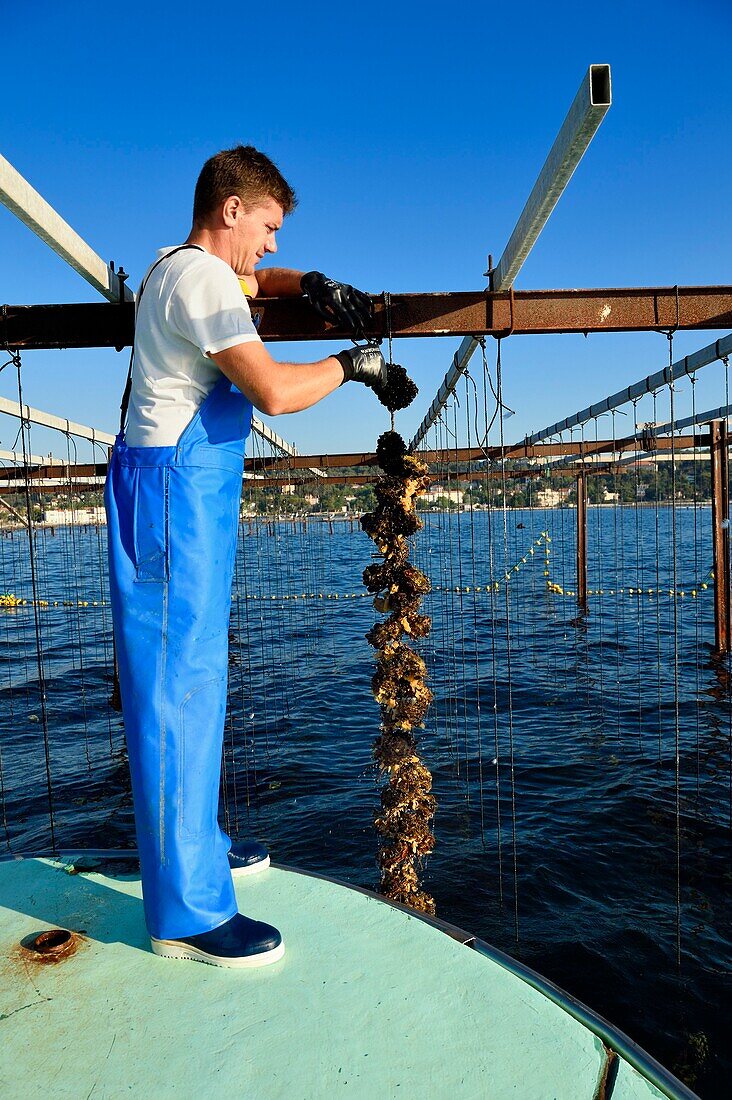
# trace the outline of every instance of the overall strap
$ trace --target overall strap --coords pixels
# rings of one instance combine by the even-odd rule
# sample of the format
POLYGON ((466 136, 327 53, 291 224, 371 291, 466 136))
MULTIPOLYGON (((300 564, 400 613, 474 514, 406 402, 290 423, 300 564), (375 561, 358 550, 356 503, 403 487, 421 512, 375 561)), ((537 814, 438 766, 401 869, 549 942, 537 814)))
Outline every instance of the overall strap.
MULTIPOLYGON (((120 423, 120 433, 124 432, 125 425, 131 391, 134 354, 134 334, 127 377, 120 408, 121 412, 120 423)), ((205 251, 200 245, 185 244, 176 247, 161 257, 153 264, 143 282, 138 293, 135 306, 135 316, 137 311, 141 297, 152 273, 158 265, 180 251, 188 249, 197 249, 201 251, 205 251)))

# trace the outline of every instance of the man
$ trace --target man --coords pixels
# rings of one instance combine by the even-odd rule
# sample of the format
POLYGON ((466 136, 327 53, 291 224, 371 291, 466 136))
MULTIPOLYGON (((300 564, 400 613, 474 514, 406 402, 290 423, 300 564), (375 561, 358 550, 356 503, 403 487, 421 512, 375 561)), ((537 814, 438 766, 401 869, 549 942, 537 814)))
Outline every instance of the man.
POLYGON ((231 967, 258 966, 281 959, 285 948, 279 930, 238 913, 231 875, 256 872, 270 863, 265 848, 252 842, 233 847, 217 822, 220 763, 227 690, 228 627, 245 443, 251 424, 252 406, 269 415, 305 410, 350 379, 370 386, 386 382, 386 365, 376 347, 353 347, 317 362, 294 364, 274 361, 258 336, 239 279, 251 295, 305 295, 319 313, 360 333, 371 315, 368 296, 317 273, 274 268, 254 271, 261 259, 277 250, 276 234, 295 205, 295 194, 271 161, 251 146, 219 152, 204 165, 196 187, 192 230, 184 245, 164 250, 146 274, 138 294, 134 352, 123 405, 122 428, 113 452, 106 488, 112 604, 123 711, 131 773, 146 920, 155 954, 231 967))

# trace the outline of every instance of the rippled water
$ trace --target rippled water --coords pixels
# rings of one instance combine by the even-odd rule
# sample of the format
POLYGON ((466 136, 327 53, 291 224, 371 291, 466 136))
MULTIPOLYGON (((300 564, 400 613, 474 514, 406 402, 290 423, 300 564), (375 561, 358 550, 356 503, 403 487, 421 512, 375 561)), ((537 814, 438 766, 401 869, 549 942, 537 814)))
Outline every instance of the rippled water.
MULTIPOLYGON (((424 600, 434 628, 423 648, 436 698, 420 745, 440 804, 435 826, 438 844, 424 875, 442 916, 528 963, 603 1014, 671 1068, 694 1067, 694 1050, 710 1047, 694 1086, 703 1096, 718 1096, 729 1075, 730 873, 731 731, 728 664, 713 658, 712 591, 699 588, 710 567, 709 510, 677 510, 675 582, 670 508, 589 509, 590 609, 583 617, 572 596, 547 592, 545 574, 566 593, 574 589, 574 511, 524 511, 501 514, 428 515, 414 554, 438 590, 424 600), (485 585, 509 572, 510 581, 491 593, 485 585)), ((379 798, 370 749, 378 730, 378 712, 370 693, 372 654, 363 637, 376 615, 359 582, 373 545, 349 522, 242 523, 231 627, 230 713, 226 735, 222 815, 233 834, 250 832, 269 843, 275 859, 372 887, 376 881, 372 817, 379 798)), ((104 562, 104 529, 39 531, 36 558, 38 595, 52 605, 37 612, 47 691, 48 749, 55 837, 59 846, 126 847, 135 843, 120 719, 109 707, 112 644, 104 562)), ((2 754, 1 840, 14 852, 47 848, 51 834, 33 608, 0 611, 0 750, 2 754)), ((27 535, 0 536, 0 587, 31 598, 27 535)))

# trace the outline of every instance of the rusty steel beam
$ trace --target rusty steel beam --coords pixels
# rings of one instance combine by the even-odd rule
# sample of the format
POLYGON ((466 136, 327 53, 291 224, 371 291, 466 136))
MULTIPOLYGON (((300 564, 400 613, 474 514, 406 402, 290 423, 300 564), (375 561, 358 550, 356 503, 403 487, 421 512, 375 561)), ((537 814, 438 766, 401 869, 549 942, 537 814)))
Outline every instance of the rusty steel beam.
MULTIPOLYGON (((268 489, 293 485, 305 488, 313 486, 324 487, 372 484, 382 475, 376 470, 370 473, 359 474, 331 475, 326 482, 313 476, 298 476, 279 473, 275 476, 244 480, 244 489, 268 489)), ((449 472, 449 482, 497 481, 513 479, 540 478, 544 476, 541 468, 534 466, 502 469, 465 469, 449 472)), ((618 469, 617 463, 596 464, 590 468, 575 465, 563 467, 558 472, 559 476, 568 477, 583 473, 592 476, 611 473, 618 469)), ((440 472, 431 471, 432 484, 437 484, 446 479, 440 472)))
MULTIPOLYGON (((381 475, 377 469, 368 474, 332 475, 326 480, 314 474, 296 475, 278 474, 272 477, 244 478, 242 488, 245 495, 249 490, 272 489, 291 485, 319 489, 328 487, 373 484, 381 475)), ((535 479, 544 476, 541 468, 533 466, 502 469, 465 469, 449 472, 450 482, 465 482, 535 479)), ((101 479, 98 483, 67 481, 61 483, 48 479, 29 482, 30 494, 73 492, 78 493, 99 492, 103 486, 101 479)), ((618 464, 606 463, 586 467, 571 465, 552 472, 552 476, 571 477, 583 472, 590 476, 609 474, 618 469, 618 464)), ((21 495, 24 489, 18 478, 8 479, 3 472, 0 476, 0 496, 21 495)), ((432 484, 437 484, 444 480, 443 474, 434 471, 432 484)))
MULTIPOLYGON (((274 475, 243 479, 243 490, 279 487, 293 485, 311 486, 316 485, 321 487, 371 484, 382 475, 378 469, 365 474, 347 474, 331 475, 326 480, 314 473, 306 474, 293 471, 289 474, 286 470, 276 471, 274 475)), ((97 467, 97 474, 89 473, 94 467, 70 467, 64 475, 70 479, 74 477, 96 476, 101 479, 97 482, 59 481, 57 473, 50 473, 50 468, 39 468, 29 471, 29 487, 31 492, 82 492, 95 491, 103 486, 104 467, 97 467)), ((545 472, 539 465, 529 467, 487 468, 469 467, 451 471, 446 475, 439 471, 431 471, 434 483, 444 480, 446 476, 451 480, 470 481, 499 481, 503 479, 540 478, 545 476, 545 472)), ((628 467, 619 462, 603 462, 590 465, 570 464, 551 468, 550 478, 574 477, 581 473, 591 476, 599 476, 617 472, 627 472, 628 467)), ((24 489, 25 470, 21 468, 0 469, 0 495, 20 494, 24 489)), ((677 456, 676 461, 682 461, 684 456, 677 456)))
MULTIPOLYGON (((527 445, 519 444, 504 447, 443 449, 418 452, 420 459, 431 465, 444 465, 456 463, 510 460, 537 459, 566 456, 584 459, 599 455, 639 450, 639 441, 630 437, 625 439, 527 445)), ((298 455, 283 457, 271 456, 250 458, 244 463, 247 473, 285 473, 307 470, 313 473, 313 480, 323 480, 322 470, 341 469, 357 466, 376 466, 376 458, 373 451, 327 455, 298 455)), ((107 470, 107 463, 88 463, 72 464, 55 462, 51 464, 37 464, 0 466, 0 484, 26 480, 55 480, 62 488, 69 478, 105 477, 107 470)), ((707 433, 694 436, 676 436, 673 441, 674 451, 709 446, 710 437, 707 433)), ((671 438, 655 438, 654 450, 669 452, 673 449, 671 438)), ((577 469, 575 464, 551 467, 552 476, 577 469)), ((588 469, 594 472, 615 467, 613 463, 593 464, 588 469)), ((461 471, 467 476, 476 477, 483 472, 480 468, 461 471)), ((540 466, 526 468, 532 476, 541 476, 543 472, 540 466)), ((364 476, 367 482, 378 476, 378 471, 364 476)), ((336 477, 327 478, 327 484, 340 484, 336 477)), ((510 468, 505 473, 515 476, 510 468)), ((343 475, 351 479, 358 475, 343 475)), ((499 478, 500 471, 494 471, 499 478)))
MULTIPOLYGON (((482 291, 435 294, 396 294, 391 296, 392 335, 402 337, 440 336, 529 334, 648 330, 672 327, 685 328, 726 328, 732 326, 732 287, 679 287, 652 288, 520 291, 494 294, 482 291)), ((252 313, 259 321, 259 335, 268 340, 341 339, 348 334, 324 324, 301 299, 261 299, 253 302, 252 313)), ((375 319, 365 335, 379 337, 387 336, 382 299, 374 298, 375 319)))
MULTIPOLYGON (((98 494, 102 492, 104 483, 100 480, 97 484, 86 482, 80 483, 69 481, 62 484, 55 483, 51 484, 43 482, 31 483, 27 486, 31 496, 35 494, 58 494, 72 492, 77 494, 93 492, 98 494)), ((25 491, 25 485, 11 484, 0 477, 0 496, 21 496, 25 491)))
MULTIPOLYGON (((329 476, 326 480, 315 474, 288 474, 284 471, 271 476, 244 478, 242 491, 274 488, 292 485, 328 487, 335 486, 371 484, 381 476, 381 472, 376 469, 366 474, 346 474, 329 476)), ((472 481, 529 478, 540 478, 544 473, 539 466, 505 469, 479 469, 467 468, 450 471, 448 476, 450 480, 472 481)), ((48 474, 48 468, 37 468, 29 472, 29 487, 31 492, 97 491, 103 484, 102 480, 96 483, 67 480, 59 482, 57 474, 48 474)), ((25 470, 20 469, 0 472, 0 495, 20 494, 24 489, 25 470)), ((80 467, 66 470, 66 477, 93 476, 94 467, 80 467)), ((611 472, 617 467, 613 464, 595 465, 586 471, 592 475, 611 472)), ((585 467, 569 466, 559 470, 561 476, 574 475, 579 468, 584 471, 585 467)), ((432 471, 433 484, 445 479, 440 471, 432 471)), ((105 467, 100 467, 103 477, 105 467)))
POLYGON ((21 306, 5 305, 0 308, 0 345, 16 350, 37 350, 67 348, 113 347, 119 350, 131 345, 134 328, 134 303, 125 302, 116 304, 96 303, 21 306))
MULTIPOLYGON (((629 288, 525 291, 493 293, 481 291, 391 295, 391 336, 400 337, 574 333, 657 330, 670 328, 689 329, 718 329, 732 327, 732 286, 629 288)), ((113 347, 120 349, 131 344, 134 324, 134 303, 95 303, 0 307, 0 345, 16 349, 37 350, 70 347, 113 347)), ((252 314, 264 341, 348 340, 349 333, 322 320, 302 298, 260 299, 252 302, 252 314)), ((383 296, 374 296, 374 319, 364 335, 383 339, 387 334, 383 296)))
MULTIPOLYGON (((564 456, 590 457, 599 454, 628 452, 641 449, 639 439, 631 436, 623 439, 558 443, 544 443, 529 445, 522 443, 505 446, 502 450, 499 446, 427 450, 416 452, 419 458, 428 463, 445 464, 455 462, 510 459, 546 458, 564 456)), ((274 456, 258 457, 247 459, 244 466, 247 471, 278 470, 292 470, 315 467, 326 469, 375 465, 377 456, 372 452, 298 455, 287 459, 274 456)), ((699 446, 708 446, 709 435, 675 436, 674 445, 676 450, 699 446)), ((657 438, 653 446, 659 450, 671 450, 671 440, 657 438)))
POLYGON ((86 464, 69 464, 56 462, 52 464, 36 464, 38 465, 0 467, 0 481, 25 480, 27 476, 31 480, 36 479, 53 479, 60 480, 75 477, 106 477, 107 469, 107 463, 86 464))

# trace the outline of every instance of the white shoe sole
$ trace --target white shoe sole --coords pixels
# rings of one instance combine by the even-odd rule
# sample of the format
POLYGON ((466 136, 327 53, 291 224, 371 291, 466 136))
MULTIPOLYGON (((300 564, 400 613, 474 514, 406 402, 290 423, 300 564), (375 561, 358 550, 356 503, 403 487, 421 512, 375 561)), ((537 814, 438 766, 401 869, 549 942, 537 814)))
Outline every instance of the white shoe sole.
POLYGON ((231 867, 231 871, 232 877, 241 877, 261 872, 270 866, 270 858, 268 854, 263 860, 258 861, 254 864, 231 867))
POLYGON ((232 958, 226 958, 212 955, 202 950, 179 941, 160 940, 151 937, 151 946, 153 953, 162 957, 200 962, 218 967, 239 969, 260 967, 277 962, 284 956, 285 950, 284 942, 280 943, 276 948, 248 956, 232 958))

